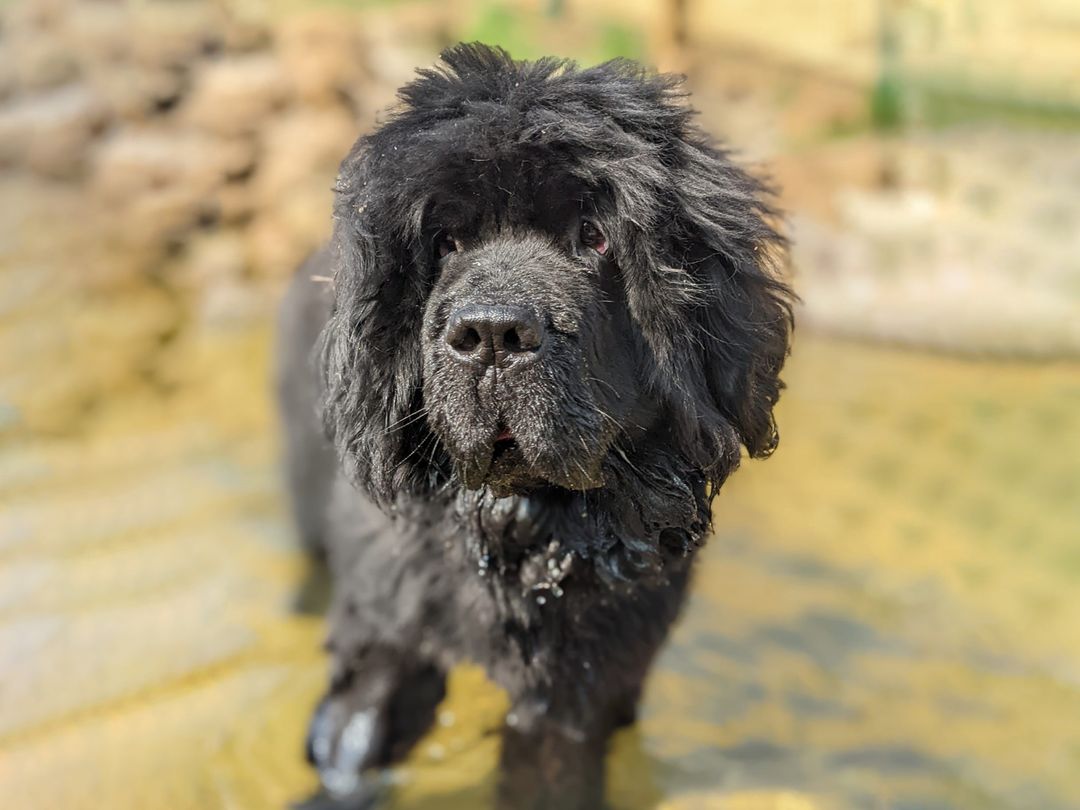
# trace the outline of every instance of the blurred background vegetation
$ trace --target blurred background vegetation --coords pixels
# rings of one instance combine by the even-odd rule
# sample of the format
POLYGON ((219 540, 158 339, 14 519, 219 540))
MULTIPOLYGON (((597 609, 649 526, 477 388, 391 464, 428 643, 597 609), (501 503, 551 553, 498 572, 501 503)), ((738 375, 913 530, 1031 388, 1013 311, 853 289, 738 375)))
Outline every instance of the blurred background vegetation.
MULTIPOLYGON (((1073 0, 3 0, 0 4, 0 794, 8 805, 38 809, 279 808, 315 787, 300 755, 304 723, 324 679, 319 619, 291 609, 303 571, 280 495, 270 384, 273 309, 290 272, 329 233, 330 188, 342 154, 393 102, 395 89, 448 43, 479 38, 524 59, 552 53, 592 63, 622 55, 684 74, 703 125, 780 185, 793 243, 790 270, 801 300, 776 457, 738 473, 717 499, 716 526, 685 618, 651 681, 640 725, 617 738, 611 759, 613 808, 820 810, 824 808, 1066 810, 1080 806, 1080 257, 1080 6, 1073 0)), ((437 728, 394 777, 392 808, 482 807, 489 795, 502 697, 475 670, 460 671, 437 728)))

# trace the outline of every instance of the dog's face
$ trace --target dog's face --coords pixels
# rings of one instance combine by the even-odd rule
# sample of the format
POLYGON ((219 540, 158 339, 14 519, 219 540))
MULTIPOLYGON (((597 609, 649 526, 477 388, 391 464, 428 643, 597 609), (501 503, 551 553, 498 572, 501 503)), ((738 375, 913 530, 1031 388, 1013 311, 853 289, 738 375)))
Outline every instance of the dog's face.
POLYGON ((502 189, 493 188, 495 178, 473 175, 474 188, 458 187, 452 201, 433 200, 430 210, 434 280, 423 310, 423 390, 428 422, 452 458, 464 485, 472 489, 487 484, 497 495, 551 485, 580 491, 603 484, 603 463, 617 437, 632 439, 656 417, 641 395, 642 349, 629 311, 603 214, 588 203, 588 191, 569 177, 537 177, 527 170, 498 180, 502 189))
POLYGON ((587 490, 606 486, 613 472, 650 469, 642 454, 659 445, 715 485, 738 463, 739 445, 764 455, 776 444, 772 416, 791 321, 786 288, 769 272, 768 261, 779 238, 769 225, 763 188, 703 140, 666 77, 650 76, 623 62, 582 71, 560 62, 514 63, 501 51, 464 45, 444 54, 445 69, 425 72, 401 93, 404 106, 388 124, 359 142, 342 166, 337 199, 335 309, 325 334, 326 415, 328 427, 353 478, 381 500, 451 484, 473 489, 487 486, 498 496, 544 488, 587 490))

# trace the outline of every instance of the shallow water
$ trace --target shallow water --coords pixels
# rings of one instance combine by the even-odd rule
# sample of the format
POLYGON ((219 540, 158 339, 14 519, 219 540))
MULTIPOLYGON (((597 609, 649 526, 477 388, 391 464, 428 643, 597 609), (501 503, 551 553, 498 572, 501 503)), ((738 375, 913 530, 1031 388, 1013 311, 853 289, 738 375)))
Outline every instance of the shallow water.
MULTIPOLYGON (((782 447, 770 461, 747 463, 716 500, 716 533, 702 558, 692 602, 649 683, 640 724, 616 738, 610 762, 612 806, 621 810, 652 808, 887 808, 898 810, 1080 807, 1080 483, 1080 365, 966 361, 802 336, 791 359, 780 415, 782 447)), ((290 610, 305 566, 292 541, 279 489, 275 427, 268 394, 269 335, 265 326, 185 332, 165 341, 159 333, 173 306, 153 289, 91 294, 66 284, 61 263, 28 266, 15 223, 4 232, 0 293, 0 666, 0 793, 10 807, 131 810, 281 807, 315 787, 301 754, 303 727, 324 679, 320 620, 290 610)), ((456 672, 438 727, 394 776, 392 808, 476 808, 489 796, 503 697, 473 669, 456 672)))

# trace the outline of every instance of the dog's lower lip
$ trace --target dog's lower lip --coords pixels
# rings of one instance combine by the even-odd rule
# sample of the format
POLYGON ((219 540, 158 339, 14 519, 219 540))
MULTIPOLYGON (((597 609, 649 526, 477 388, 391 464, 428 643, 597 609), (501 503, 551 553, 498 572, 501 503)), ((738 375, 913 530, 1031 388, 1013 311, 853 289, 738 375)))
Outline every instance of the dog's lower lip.
POLYGON ((493 462, 498 460, 509 451, 516 447, 516 442, 509 434, 504 438, 500 433, 500 438, 496 439, 493 450, 493 462))

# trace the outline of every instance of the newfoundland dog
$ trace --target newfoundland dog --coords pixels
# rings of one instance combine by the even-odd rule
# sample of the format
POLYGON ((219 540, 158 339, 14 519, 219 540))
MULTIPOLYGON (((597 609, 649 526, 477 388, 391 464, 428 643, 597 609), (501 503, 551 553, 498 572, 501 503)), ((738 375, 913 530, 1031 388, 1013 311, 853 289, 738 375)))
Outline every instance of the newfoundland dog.
POLYGON ((331 682, 310 726, 308 750, 328 795, 363 797, 381 768, 401 760, 431 725, 451 666, 476 661, 509 694, 497 802, 500 808, 601 808, 605 745, 614 729, 633 721, 645 677, 685 599, 693 558, 709 533, 711 501, 746 449, 750 457, 768 455, 778 443, 773 417, 791 326, 791 294, 774 269, 783 246, 766 186, 738 167, 696 127, 677 80, 620 60, 585 69, 565 60, 514 61, 502 50, 475 44, 454 47, 400 91, 400 104, 385 124, 359 140, 340 166, 331 244, 302 268, 287 297, 281 332, 281 382, 291 488, 300 530, 312 549, 325 556, 335 581, 329 635, 331 682))

